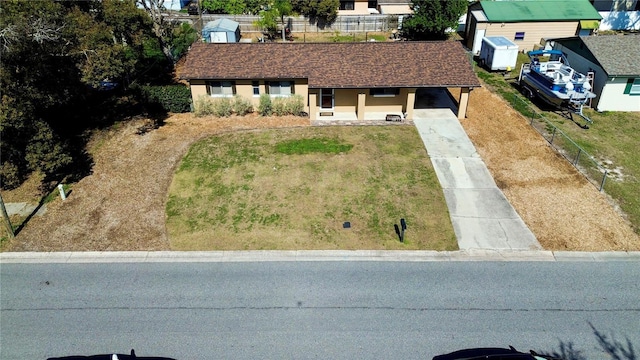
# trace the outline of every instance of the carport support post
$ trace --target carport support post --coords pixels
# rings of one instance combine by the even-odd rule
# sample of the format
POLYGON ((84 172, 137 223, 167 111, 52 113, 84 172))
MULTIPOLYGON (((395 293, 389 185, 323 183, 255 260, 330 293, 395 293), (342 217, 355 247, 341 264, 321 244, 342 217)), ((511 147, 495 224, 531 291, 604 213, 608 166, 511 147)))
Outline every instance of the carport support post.
POLYGON ((311 121, 316 120, 317 102, 317 94, 316 92, 312 92, 310 91, 308 95, 309 99, 309 116, 311 121))
POLYGON ((461 90, 459 99, 458 104, 458 119, 464 119, 466 116, 466 112, 468 104, 470 89, 469 87, 462 87, 461 90))
POLYGON ((405 108, 406 117, 405 120, 413 120, 413 116, 415 101, 416 88, 411 88, 407 89, 407 100, 405 108))

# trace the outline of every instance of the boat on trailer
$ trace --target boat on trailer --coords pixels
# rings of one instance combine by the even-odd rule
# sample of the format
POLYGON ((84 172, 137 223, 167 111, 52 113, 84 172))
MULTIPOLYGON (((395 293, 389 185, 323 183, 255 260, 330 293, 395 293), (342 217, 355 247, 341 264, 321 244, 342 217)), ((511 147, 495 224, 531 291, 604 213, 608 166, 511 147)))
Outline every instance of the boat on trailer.
POLYGON ((531 99, 537 97, 553 106, 565 110, 570 110, 591 122, 582 112, 582 108, 586 102, 596 96, 591 90, 592 88, 587 77, 571 68, 568 61, 562 52, 557 50, 537 50, 527 52, 531 62, 522 65, 518 81, 523 94, 531 99))

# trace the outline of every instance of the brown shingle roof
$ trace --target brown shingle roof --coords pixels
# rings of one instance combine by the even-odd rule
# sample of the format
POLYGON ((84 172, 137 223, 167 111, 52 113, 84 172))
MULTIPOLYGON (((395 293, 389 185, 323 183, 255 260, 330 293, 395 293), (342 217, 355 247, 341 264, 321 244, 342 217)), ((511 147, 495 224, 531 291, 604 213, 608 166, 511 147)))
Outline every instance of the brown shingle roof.
POLYGON ((240 43, 220 44, 196 43, 192 45, 180 75, 184 79, 308 79, 309 88, 359 88, 382 87, 430 87, 459 86, 478 87, 480 84, 473 70, 468 56, 460 43, 455 41, 432 42, 372 42, 350 43, 240 43))

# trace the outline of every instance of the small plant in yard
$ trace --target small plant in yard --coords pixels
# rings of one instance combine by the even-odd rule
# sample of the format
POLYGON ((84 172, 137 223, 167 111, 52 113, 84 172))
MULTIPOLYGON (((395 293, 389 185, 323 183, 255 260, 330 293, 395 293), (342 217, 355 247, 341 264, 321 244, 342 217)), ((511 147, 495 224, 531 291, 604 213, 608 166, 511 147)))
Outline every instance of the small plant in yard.
POLYGON ((226 117, 230 116, 233 112, 233 105, 231 99, 227 98, 220 98, 214 100, 214 104, 213 107, 214 111, 214 115, 220 117, 226 117))
POLYGON ((272 111, 274 115, 278 116, 282 116, 287 114, 286 109, 286 99, 284 98, 275 98, 272 102, 272 111))
POLYGON ((194 112, 196 117, 200 117, 214 114, 214 105, 212 100, 209 96, 205 95, 201 95, 194 101, 194 112))
POLYGON ((233 108, 236 114, 240 116, 243 116, 252 112, 253 112, 253 107, 252 103, 248 100, 242 97, 242 96, 237 95, 234 97, 234 101, 233 108))
POLYGON ((285 106, 285 112, 288 114, 297 116, 301 115, 304 109, 304 101, 302 96, 297 94, 287 99, 285 106))
POLYGON ((260 97, 259 102, 258 111, 260 115, 264 116, 268 116, 272 114, 272 103, 271 98, 269 94, 262 94, 260 97))

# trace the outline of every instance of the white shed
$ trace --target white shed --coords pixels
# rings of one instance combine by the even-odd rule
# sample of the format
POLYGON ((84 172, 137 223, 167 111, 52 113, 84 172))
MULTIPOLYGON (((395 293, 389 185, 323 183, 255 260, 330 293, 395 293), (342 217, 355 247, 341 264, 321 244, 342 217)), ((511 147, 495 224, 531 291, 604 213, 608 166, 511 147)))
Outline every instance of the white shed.
POLYGON ((202 31, 202 36, 205 42, 210 43, 228 43, 239 42, 240 38, 240 28, 238 22, 226 18, 222 18, 207 23, 202 31))

